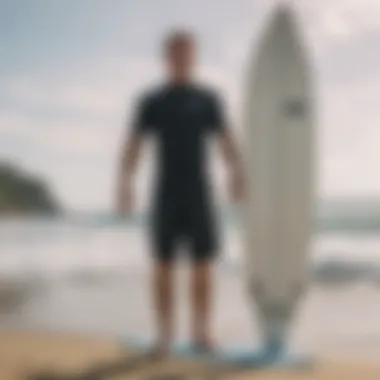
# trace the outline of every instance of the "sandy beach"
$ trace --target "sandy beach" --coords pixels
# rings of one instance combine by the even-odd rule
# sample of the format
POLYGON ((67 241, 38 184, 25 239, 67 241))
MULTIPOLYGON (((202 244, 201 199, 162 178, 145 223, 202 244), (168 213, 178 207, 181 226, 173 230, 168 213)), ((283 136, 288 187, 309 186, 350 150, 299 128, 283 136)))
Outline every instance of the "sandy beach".
MULTIPOLYGON (((18 226, 6 225, 0 258, 0 380, 35 380, 26 375, 41 370, 77 373, 101 364, 107 367, 122 359, 127 361, 133 353, 121 349, 115 340, 133 334, 154 334, 154 314, 151 307, 150 264, 141 229, 136 227, 125 230, 111 226, 103 230, 87 229, 58 221, 50 224, 33 222, 18 226)), ((292 350, 310 355, 318 361, 314 371, 301 373, 258 371, 226 373, 223 378, 270 380, 296 379, 357 380, 380 380, 380 329, 380 295, 378 285, 369 278, 364 277, 354 281, 338 282, 311 282, 291 327, 289 343, 292 350)), ((245 346, 257 347, 260 343, 260 327, 256 319, 257 311, 245 288, 239 257, 239 239, 234 229, 226 237, 224 260, 218 263, 215 273, 215 292, 212 321, 212 333, 218 346, 229 348, 245 346)), ((377 254, 380 243, 378 236, 356 237, 335 235, 321 237, 314 242, 315 262, 321 262, 333 252, 341 252, 342 257, 370 258, 377 254)), ((187 363, 177 360, 169 360, 133 373, 117 373, 104 379, 179 379, 208 378, 224 369, 202 368, 199 363, 187 363)), ((188 337, 190 310, 188 295, 188 265, 178 269, 176 293, 176 338, 182 340, 188 337)))
POLYGON ((334 360, 333 358, 318 358, 315 368, 311 370, 299 371, 280 370, 240 371, 209 366, 194 362, 175 359, 167 359, 159 363, 148 365, 133 371, 120 364, 128 363, 128 359, 134 358, 133 352, 128 352, 114 341, 71 334, 16 331, 0 331, 0 379, 5 380, 23 380, 32 379, 31 374, 40 373, 54 373, 63 375, 84 374, 89 370, 96 368, 106 368, 113 375, 105 378, 120 379, 207 379, 212 378, 235 379, 277 380, 298 379, 323 380, 365 380, 376 380, 380 378, 380 364, 375 364, 375 362, 334 360))
MULTIPOLYGON (((100 379, 197 379, 206 379, 224 372, 222 378, 270 380, 303 379, 330 380, 362 380, 380 379, 380 364, 376 364, 379 358, 380 346, 377 332, 379 327, 378 320, 379 311, 375 307, 379 296, 375 288, 358 285, 347 290, 314 288, 310 289, 306 300, 302 303, 299 318, 292 330, 290 345, 297 350, 309 354, 316 359, 317 365, 313 371, 293 373, 286 371, 234 371, 226 373, 223 368, 205 367, 198 363, 172 359, 158 364, 145 366, 143 370, 126 371, 122 364, 135 354, 120 347, 116 340, 132 334, 153 334, 153 314, 150 306, 149 277, 147 272, 134 270, 125 275, 95 278, 89 282, 70 279, 50 283, 43 291, 38 291, 13 312, 0 314, 0 380, 38 380, 27 376, 33 373, 43 371, 73 374, 82 372, 100 365, 112 371, 116 364, 116 373, 100 379), (365 307, 368 313, 362 314, 365 307)), ((222 271, 218 271, 214 319, 215 336, 222 347, 232 347, 259 342, 258 325, 251 320, 252 314, 240 281, 227 275, 222 271)), ((186 281, 187 275, 179 273, 179 289, 177 309, 178 317, 178 339, 186 338, 188 329, 188 311, 186 281)))

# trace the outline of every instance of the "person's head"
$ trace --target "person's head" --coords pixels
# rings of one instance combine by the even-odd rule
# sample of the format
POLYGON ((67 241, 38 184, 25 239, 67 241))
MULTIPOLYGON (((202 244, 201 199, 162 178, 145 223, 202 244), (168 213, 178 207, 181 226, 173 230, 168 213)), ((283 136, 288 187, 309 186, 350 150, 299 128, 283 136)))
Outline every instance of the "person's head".
POLYGON ((174 30, 166 37, 164 46, 166 59, 168 67, 169 74, 172 80, 179 82, 187 81, 191 76, 195 58, 196 43, 194 37, 190 32, 183 30, 174 30))

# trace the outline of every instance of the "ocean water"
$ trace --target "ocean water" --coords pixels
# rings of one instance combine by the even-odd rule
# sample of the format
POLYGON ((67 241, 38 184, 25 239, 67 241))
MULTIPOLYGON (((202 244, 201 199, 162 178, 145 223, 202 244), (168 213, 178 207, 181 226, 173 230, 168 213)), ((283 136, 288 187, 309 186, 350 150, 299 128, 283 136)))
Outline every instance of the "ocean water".
MULTIPOLYGON (((14 218, 0 219, 0 276, 35 275, 45 278, 56 278, 73 274, 85 270, 104 275, 110 271, 122 271, 145 267, 149 262, 149 248, 145 237, 146 216, 142 214, 123 219, 107 213, 88 213, 86 214, 75 214, 57 218, 49 217, 14 218)), ((317 281, 348 281, 367 280, 380 281, 380 202, 367 207, 354 205, 346 208, 335 202, 332 207, 321 207, 315 222, 315 227, 310 246, 310 275, 317 281)), ((223 241, 220 263, 226 270, 239 271, 242 261, 242 251, 237 213, 229 211, 221 214, 221 221, 223 241)))
MULTIPOLYGON (((121 221, 112 215, 93 213, 56 218, 40 217, 25 219, 0 219, 0 283, 23 283, 29 292, 18 309, 0 312, 0 324, 32 328, 76 331, 119 336, 139 331, 154 334, 154 317, 150 306, 149 277, 150 266, 149 249, 145 235, 145 219, 143 215, 121 221)), ((316 222, 310 249, 310 270, 311 286, 299 307, 299 316, 292 331, 292 344, 298 348, 315 352, 380 357, 380 208, 377 204, 370 207, 345 207, 336 203, 320 209, 316 222)), ((229 211, 222 218, 224 244, 217 267, 214 328, 216 335, 221 342, 228 345, 259 341, 260 332, 254 317, 255 311, 247 296, 242 279, 242 250, 236 215, 229 211)), ((178 304, 178 334, 185 337, 188 323, 188 310, 186 288, 186 270, 179 271, 180 293, 178 304)))

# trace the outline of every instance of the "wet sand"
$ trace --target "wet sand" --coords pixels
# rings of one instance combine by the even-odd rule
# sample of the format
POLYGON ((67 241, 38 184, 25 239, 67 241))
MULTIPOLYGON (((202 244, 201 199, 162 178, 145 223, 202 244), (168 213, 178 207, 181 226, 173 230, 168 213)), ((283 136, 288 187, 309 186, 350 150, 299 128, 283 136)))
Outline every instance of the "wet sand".
POLYGON ((167 359, 159 363, 141 366, 135 361, 130 360, 136 354, 124 349, 114 341, 91 337, 64 333, 57 333, 2 330, 0 334, 0 380, 21 380, 32 379, 31 374, 42 372, 65 374, 85 373, 90 369, 98 368, 108 371, 108 376, 101 378, 118 380, 129 379, 200 379, 283 380, 303 379, 318 380, 356 380, 360 379, 371 380, 380 380, 380 363, 348 360, 328 358, 318 358, 315 368, 301 372, 279 370, 239 371, 202 364, 194 361, 185 361, 177 359, 167 359), (137 368, 130 370, 133 363, 137 368))

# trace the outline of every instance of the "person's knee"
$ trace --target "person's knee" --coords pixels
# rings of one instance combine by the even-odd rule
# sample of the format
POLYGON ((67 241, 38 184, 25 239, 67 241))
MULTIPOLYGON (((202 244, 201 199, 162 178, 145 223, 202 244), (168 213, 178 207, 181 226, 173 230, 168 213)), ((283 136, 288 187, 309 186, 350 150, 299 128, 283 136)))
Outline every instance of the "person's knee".
POLYGON ((211 266, 212 267, 215 260, 216 255, 211 251, 197 251, 197 252, 193 254, 193 260, 192 265, 195 270, 201 271, 205 271, 210 270, 211 266))
POLYGON ((203 259, 201 260, 197 260, 193 262, 193 266, 192 268, 193 276, 192 274, 193 280, 197 283, 202 283, 209 280, 212 274, 213 263, 212 260, 207 260, 203 259))
POLYGON ((155 273, 160 277, 169 279, 171 276, 174 268, 174 264, 172 260, 159 260, 161 261, 157 261, 155 265, 155 273))

